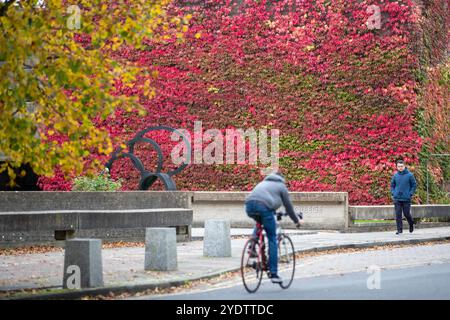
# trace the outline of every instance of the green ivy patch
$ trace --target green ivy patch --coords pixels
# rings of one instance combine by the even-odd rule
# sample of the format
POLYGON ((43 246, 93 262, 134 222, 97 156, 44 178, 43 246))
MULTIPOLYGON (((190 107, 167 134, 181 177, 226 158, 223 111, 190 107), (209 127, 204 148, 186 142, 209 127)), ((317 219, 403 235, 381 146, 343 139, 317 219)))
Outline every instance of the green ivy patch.
POLYGON ((280 139, 280 150, 298 151, 307 152, 312 152, 317 150, 327 145, 329 143, 326 141, 316 140, 312 140, 302 143, 299 139, 299 138, 293 135, 287 135, 285 136, 281 136, 280 139))

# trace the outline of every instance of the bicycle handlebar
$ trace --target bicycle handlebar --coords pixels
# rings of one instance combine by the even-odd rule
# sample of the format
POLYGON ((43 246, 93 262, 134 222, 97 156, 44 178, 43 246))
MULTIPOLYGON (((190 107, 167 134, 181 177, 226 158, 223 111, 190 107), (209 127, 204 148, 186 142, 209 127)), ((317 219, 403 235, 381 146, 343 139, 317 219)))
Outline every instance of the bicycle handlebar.
MULTIPOLYGON (((287 216, 289 215, 285 212, 283 212, 279 211, 281 212, 276 212, 277 220, 278 221, 280 221, 281 220, 283 216, 287 216)), ((301 212, 295 212, 295 213, 299 219, 300 220, 304 219, 303 218, 303 213, 301 212)))

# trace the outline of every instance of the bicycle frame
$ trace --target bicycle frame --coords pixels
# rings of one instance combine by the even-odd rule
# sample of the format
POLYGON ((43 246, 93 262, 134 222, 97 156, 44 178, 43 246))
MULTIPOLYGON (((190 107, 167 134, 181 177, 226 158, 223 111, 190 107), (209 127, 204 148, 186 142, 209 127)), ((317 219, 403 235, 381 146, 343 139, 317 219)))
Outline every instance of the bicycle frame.
POLYGON ((256 223, 257 233, 256 233, 259 245, 259 250, 260 250, 259 254, 262 260, 262 262, 261 260, 263 270, 268 270, 267 265, 267 258, 265 252, 264 236, 263 231, 263 227, 261 223, 259 222, 256 223))
MULTIPOLYGON (((255 237, 248 240, 244 248, 241 260, 241 272, 244 285, 245 288, 249 293, 255 293, 261 283, 263 273, 266 272, 267 276, 270 278, 269 260, 266 251, 265 237, 267 236, 264 232, 262 223, 257 220, 256 223, 256 232, 255 237), (252 288, 248 285, 252 282, 246 282, 246 278, 244 269, 247 265, 256 270, 256 278, 257 282, 255 288, 252 288), (257 258, 257 261, 249 265, 249 261, 252 257, 257 258), (256 250, 255 245, 260 247, 256 250), (245 256, 247 252, 248 257, 245 256), (255 257, 251 252, 256 255, 255 257)), ((293 255, 293 259, 288 258, 286 262, 292 264, 292 268, 285 269, 285 271, 292 270, 286 282, 282 282, 278 284, 284 289, 287 289, 291 284, 293 280, 295 271, 295 249, 292 241, 289 236, 285 234, 280 222, 282 217, 287 214, 277 213, 276 228, 276 237, 279 254, 278 258, 282 257, 280 249, 280 245, 282 242, 287 253, 289 246, 293 255)), ((286 253, 286 257, 291 256, 286 253)))
MULTIPOLYGON (((259 251, 259 253, 262 259, 261 263, 262 263, 263 270, 267 271, 268 275, 270 274, 269 269, 267 264, 268 260, 265 250, 264 236, 265 237, 264 231, 262 223, 258 222, 256 222, 256 227, 257 229, 256 236, 258 240, 260 253, 259 251)), ((277 241, 281 240, 280 239, 280 236, 284 234, 284 231, 277 218, 276 225, 276 231, 277 241)))

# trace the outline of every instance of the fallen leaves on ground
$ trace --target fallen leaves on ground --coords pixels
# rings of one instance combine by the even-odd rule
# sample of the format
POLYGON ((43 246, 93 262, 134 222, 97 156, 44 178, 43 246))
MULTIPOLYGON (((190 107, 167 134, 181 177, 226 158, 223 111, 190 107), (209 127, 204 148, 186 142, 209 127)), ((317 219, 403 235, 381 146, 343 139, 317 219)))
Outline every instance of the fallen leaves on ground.
MULTIPOLYGON (((53 245, 37 245, 35 246, 28 246, 13 248, 0 248, 0 256, 22 255, 25 254, 40 254, 54 252, 61 252, 65 249, 59 246, 53 245)), ((142 242, 132 242, 118 241, 116 242, 111 242, 103 243, 102 246, 103 249, 119 248, 136 247, 143 247, 146 245, 142 242)))
POLYGON ((32 246, 13 248, 1 248, 0 251, 0 256, 20 255, 27 254, 40 254, 44 253, 53 252, 63 251, 63 247, 51 246, 48 245, 44 246, 32 246))

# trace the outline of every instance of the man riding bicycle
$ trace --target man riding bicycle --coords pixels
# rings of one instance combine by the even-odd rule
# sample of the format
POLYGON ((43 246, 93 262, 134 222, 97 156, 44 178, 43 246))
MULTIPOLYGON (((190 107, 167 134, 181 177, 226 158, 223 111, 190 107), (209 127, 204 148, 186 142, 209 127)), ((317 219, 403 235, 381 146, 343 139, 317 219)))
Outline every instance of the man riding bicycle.
MULTIPOLYGON (((246 212, 249 217, 261 223, 265 229, 269 244, 269 264, 270 276, 272 283, 282 283, 282 279, 278 274, 278 248, 276 230, 275 212, 282 204, 285 208, 287 213, 296 225, 298 229, 301 225, 301 221, 295 213, 289 197, 289 192, 285 184, 285 180, 283 176, 280 172, 274 172, 265 177, 264 180, 257 184, 250 194, 247 197, 245 201, 246 212)), ((256 237, 256 227, 253 236, 256 237)))

